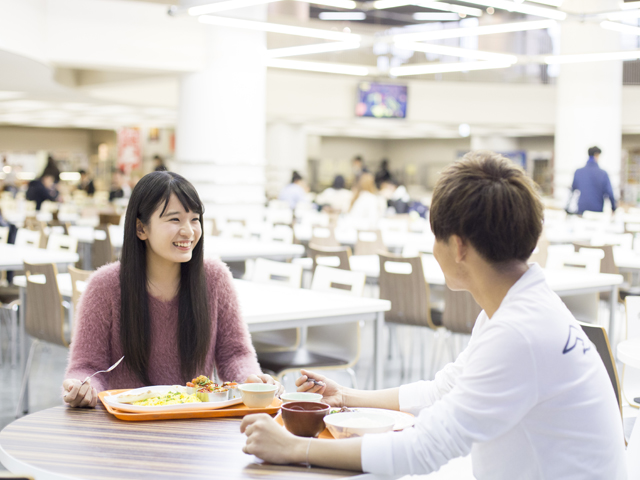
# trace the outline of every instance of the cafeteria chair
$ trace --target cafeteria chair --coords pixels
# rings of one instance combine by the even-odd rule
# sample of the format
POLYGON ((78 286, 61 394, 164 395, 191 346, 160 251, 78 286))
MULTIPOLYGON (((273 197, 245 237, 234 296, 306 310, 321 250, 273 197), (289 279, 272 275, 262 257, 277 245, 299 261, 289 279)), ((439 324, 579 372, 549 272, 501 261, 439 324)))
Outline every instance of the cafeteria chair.
POLYGON ((271 227, 262 232, 260 236, 261 241, 270 241, 281 242, 287 244, 293 244, 295 239, 294 235, 293 228, 287 225, 278 224, 271 227))
MULTIPOLYGON (((640 408, 640 370, 623 364, 621 376, 622 392, 623 398, 628 402, 631 407, 640 408)), ((627 296, 625 300, 626 314, 626 334, 625 339, 631 339, 640 337, 640 296, 627 296)))
POLYGON ((354 255, 374 255, 380 252, 389 252, 383 242, 381 230, 377 230, 358 230, 356 244, 354 250, 354 255))
MULTIPOLYGON (((302 345, 299 349, 285 352, 270 352, 258 356, 261 367, 274 373, 277 378, 281 381, 286 374, 297 372, 301 369, 328 370, 346 370, 350 377, 353 388, 357 388, 357 381, 353 368, 359 359, 361 351, 360 330, 360 322, 348 322, 350 323, 322 326, 308 327, 306 337, 302 341, 302 345)), ((364 273, 348 271, 318 265, 312 281, 311 290, 342 295, 362 296, 366 278, 364 273)))
POLYGON ((601 250, 582 250, 576 253, 574 245, 550 245, 548 249, 546 268, 551 269, 576 268, 582 268, 591 273, 600 273, 601 269, 601 263, 605 253, 601 250))
POLYGON ((345 270, 351 270, 349 259, 351 256, 351 248, 347 246, 328 247, 310 243, 308 247, 309 256, 312 260, 312 274, 314 274, 318 264, 339 268, 345 270), (323 259, 318 262, 318 261, 319 257, 323 259))
POLYGON ((99 224, 102 225, 120 225, 121 215, 116 213, 99 213, 99 224))
POLYGON ((15 244, 17 246, 24 247, 28 247, 39 248, 43 234, 41 231, 27 229, 25 228, 19 228, 16 235, 15 244))
POLYGON ((115 260, 110 238, 109 229, 107 225, 101 225, 95 228, 96 231, 101 231, 105 232, 105 238, 101 239, 95 238, 92 247, 92 266, 94 270, 115 260))
POLYGON ((319 226, 313 226, 312 229, 311 239, 309 241, 309 245, 314 245, 322 247, 340 247, 340 244, 337 240, 335 236, 335 229, 331 227, 319 226))
MULTIPOLYGON (((439 334, 442 326, 442 309, 432 308, 429 284, 426 281, 421 257, 406 257, 390 254, 379 254, 380 268, 379 280, 380 298, 391 301, 391 310, 385 314, 385 322, 390 326, 390 347, 393 336, 397 336, 396 326, 401 325, 426 328, 439 334)), ((402 366, 402 379, 405 375, 404 362, 400 351, 402 366)), ((421 374, 424 379, 424 361, 421 367, 421 374)), ((440 336, 438 334, 435 341, 439 341, 440 336)), ((416 336, 412 336, 412 344, 416 336)))
POLYGON ((27 283, 26 288, 27 292, 25 310, 25 331, 33 340, 28 356, 20 390, 18 403, 15 414, 19 416, 21 412, 28 413, 28 405, 22 406, 30 374, 31 367, 36 350, 42 341, 69 348, 71 333, 65 318, 63 304, 57 281, 57 269, 55 264, 29 264, 25 262, 24 267, 27 283), (33 279, 35 275, 44 276, 44 282, 39 279, 33 279))
MULTIPOLYGON (((303 268, 300 265, 289 263, 273 261, 261 258, 257 258, 255 262, 252 281, 258 283, 279 285, 294 288, 301 288, 303 268)), ((255 332, 251 335, 253 344, 260 360, 261 353, 265 352, 284 351, 295 350, 300 346, 301 332, 299 328, 290 328, 277 330, 261 332, 255 332)))
POLYGON ((69 266, 68 269, 68 273, 70 274, 72 287, 72 304, 74 309, 74 313, 77 312, 76 308, 82 292, 80 290, 78 284, 80 282, 87 282, 88 279, 93 272, 91 271, 79 269, 75 267, 69 266))
POLYGON ((52 233, 49 237, 46 249, 49 251, 57 251, 70 252, 77 253, 78 247, 78 239, 69 235, 57 234, 52 233))

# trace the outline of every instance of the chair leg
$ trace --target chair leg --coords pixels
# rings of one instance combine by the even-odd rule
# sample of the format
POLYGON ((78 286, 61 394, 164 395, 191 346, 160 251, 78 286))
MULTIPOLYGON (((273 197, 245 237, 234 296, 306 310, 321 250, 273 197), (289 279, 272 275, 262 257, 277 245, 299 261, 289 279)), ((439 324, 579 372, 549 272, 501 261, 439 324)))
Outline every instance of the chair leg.
POLYGON ((17 368, 18 346, 18 315, 17 308, 14 304, 11 309, 10 313, 11 323, 11 368, 17 368))
POLYGON ((30 374, 31 366, 34 355, 38 345, 40 343, 38 339, 34 339, 30 349, 24 373, 19 395, 18 402, 15 413, 15 417, 18 418, 23 414, 27 414, 29 410, 28 405, 22 406, 30 374))
POLYGON ((352 368, 347 368, 346 370, 349 375, 351 380, 351 384, 352 388, 357 389, 357 380, 355 372, 352 368))

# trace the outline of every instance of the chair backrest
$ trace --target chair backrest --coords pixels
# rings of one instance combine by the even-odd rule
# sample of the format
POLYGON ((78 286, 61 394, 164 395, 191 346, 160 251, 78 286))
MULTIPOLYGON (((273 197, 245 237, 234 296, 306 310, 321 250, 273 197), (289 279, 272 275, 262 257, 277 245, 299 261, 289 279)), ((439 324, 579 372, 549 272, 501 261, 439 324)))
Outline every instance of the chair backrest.
POLYGON ((388 254, 389 255, 379 254, 380 264, 379 286, 380 290, 380 298, 391 301, 391 310, 385 314, 385 322, 429 327, 433 329, 437 328, 431 319, 429 286, 425 278, 421 257, 404 257, 388 254))
POLYGON ((113 251, 110 238, 109 229, 105 224, 95 228, 96 231, 103 231, 105 235, 104 239, 95 238, 92 247, 92 265, 94 269, 98 268, 113 261, 113 251))
POLYGON ((442 321, 444 327, 455 333, 471 334, 476 320, 482 309, 477 303, 471 294, 466 291, 454 291, 445 286, 444 298, 445 304, 442 321))
POLYGON ((86 282, 93 271, 84 270, 69 266, 68 271, 71 277, 72 287, 72 302, 74 306, 74 312, 76 312, 75 308, 81 295, 81 292, 78 286, 78 282, 86 282))
POLYGON ((323 292, 349 294, 355 296, 361 297, 363 293, 366 279, 366 275, 364 273, 318 265, 314 273, 311 285, 311 290, 323 292))
POLYGON ((25 219, 24 224, 24 228, 33 231, 38 231, 42 232, 44 229, 44 222, 42 222, 36 219, 36 217, 28 216, 25 219))
POLYGON ((309 245, 313 244, 318 246, 325 247, 339 247, 340 245, 335 236, 335 232, 333 228, 329 227, 319 226, 313 226, 312 229, 311 239, 309 241, 309 245))
POLYGON ((49 237, 47 245, 47 250, 54 251, 65 251, 70 252, 77 253, 78 247, 78 239, 69 235, 57 234, 52 233, 49 237))
POLYGON ((258 258, 255 262, 252 281, 260 283, 268 283, 275 284, 297 288, 301 288, 303 267, 298 264, 279 262, 258 258))
POLYGON ((597 246, 578 243, 573 243, 575 251, 580 253, 584 250, 592 249, 593 250, 601 250, 603 253, 603 257, 601 261, 600 269, 600 273, 615 274, 619 273, 618 267, 616 265, 613 252, 613 245, 607 245, 597 246))
POLYGON ((381 230, 359 230, 357 233, 357 240, 354 251, 354 255, 370 255, 377 254, 381 252, 389 252, 383 242, 381 230))
POLYGON ((261 235, 261 241, 272 241, 281 242, 287 244, 294 244, 294 233, 292 227, 285 225, 279 224, 271 227, 264 231, 261 235))
POLYGON ((310 243, 307 249, 309 255, 313 260, 312 272, 315 272, 315 270, 318 265, 318 258, 325 258, 326 263, 322 263, 326 266, 336 267, 345 270, 351 270, 349 259, 351 255, 351 249, 347 246, 330 247, 322 246, 310 243))
POLYGON ((604 256, 603 250, 586 249, 576 253, 573 245, 551 245, 548 249, 546 268, 552 269, 571 268, 582 268, 591 273, 600 273, 601 267, 601 261, 604 256))
POLYGON ((64 334, 64 315, 61 297, 57 281, 57 270, 54 264, 29 264, 25 262, 24 268, 27 280, 27 299, 25 323, 26 332, 31 336, 38 339, 66 347, 69 347, 64 334), (45 277, 34 278, 36 275, 45 277))
POLYGON ((19 228, 16 235, 15 246, 27 246, 37 248, 39 248, 42 236, 42 234, 40 231, 30 230, 23 228, 19 228))
MULTIPOLYGON (((640 396, 640 369, 634 368, 628 365, 624 365, 622 371, 621 380, 622 392, 623 396, 628 403, 637 407, 639 402, 634 401, 640 396)), ((626 321, 626 339, 640 338, 640 296, 627 296, 625 299, 626 321)))
POLYGON ((622 415, 622 409, 620 395, 620 384, 618 379, 616 366, 610 346, 606 330, 601 326, 593 324, 580 323, 581 327, 588 337, 590 341, 594 344, 603 362, 613 387, 619 407, 622 415))
POLYGON ((8 241, 10 229, 7 225, 6 227, 0 227, 0 244, 4 244, 8 243, 8 241))
POLYGON ((100 225, 119 225, 120 223, 121 215, 116 213, 100 213, 99 216, 99 221, 100 225))

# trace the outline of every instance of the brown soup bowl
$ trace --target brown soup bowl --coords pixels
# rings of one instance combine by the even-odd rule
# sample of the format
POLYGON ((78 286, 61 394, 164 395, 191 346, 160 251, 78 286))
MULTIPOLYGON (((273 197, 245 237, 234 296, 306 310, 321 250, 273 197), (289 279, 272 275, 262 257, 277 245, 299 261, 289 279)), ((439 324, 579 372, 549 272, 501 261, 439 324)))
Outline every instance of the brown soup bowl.
POLYGON ((324 418, 329 412, 331 407, 327 404, 319 402, 310 402, 301 401, 297 402, 290 402, 282 405, 281 409, 283 421, 286 429, 294 435, 304 437, 316 437, 325 430, 324 418))

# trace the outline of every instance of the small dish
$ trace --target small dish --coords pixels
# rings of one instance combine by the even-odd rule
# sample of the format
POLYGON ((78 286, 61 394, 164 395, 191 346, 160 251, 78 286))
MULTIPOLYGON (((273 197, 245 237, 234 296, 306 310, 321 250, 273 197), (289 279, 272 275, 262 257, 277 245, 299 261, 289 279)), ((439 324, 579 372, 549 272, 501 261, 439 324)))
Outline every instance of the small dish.
POLYGON ((275 396, 278 387, 275 385, 260 383, 248 383, 237 386, 241 393, 243 403, 250 408, 263 408, 271 404, 275 396))
POLYGON ((309 402, 321 402, 323 397, 321 394, 305 392, 292 392, 290 393, 285 393, 280 397, 284 404, 285 403, 302 401, 309 402))
POLYGON ((379 413, 371 412, 347 412, 328 415, 324 418, 324 422, 332 435, 337 439, 357 437, 373 433, 383 433, 392 431, 396 423, 396 419, 391 416, 379 413))
POLYGON ((331 407, 327 404, 318 402, 313 402, 299 401, 297 402, 290 402, 282 405, 281 412, 284 425, 287 430, 295 435, 305 437, 316 437, 325 430, 324 418, 329 412, 331 407))

